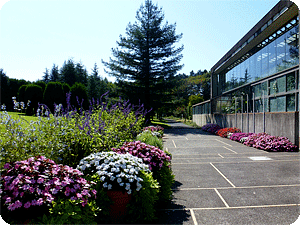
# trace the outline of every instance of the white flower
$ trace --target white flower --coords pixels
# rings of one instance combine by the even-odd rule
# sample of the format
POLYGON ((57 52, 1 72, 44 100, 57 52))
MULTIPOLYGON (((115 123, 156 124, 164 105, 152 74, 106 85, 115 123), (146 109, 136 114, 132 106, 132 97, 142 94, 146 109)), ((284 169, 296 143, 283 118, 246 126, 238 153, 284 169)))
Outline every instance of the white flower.
POLYGON ((108 186, 108 190, 112 189, 112 185, 110 183, 108 186))
POLYGON ((128 190, 127 193, 130 194, 132 193, 131 190, 128 190))
POLYGON ((120 179, 119 177, 117 180, 118 183, 121 183, 122 181, 121 177, 120 179))
POLYGON ((114 175, 113 177, 112 175, 110 178, 111 181, 114 181, 115 179, 114 175))
POLYGON ((99 179, 102 181, 105 181, 105 176, 103 176, 99 179))
POLYGON ((108 186, 107 182, 106 181, 103 185, 104 188, 107 188, 108 186))

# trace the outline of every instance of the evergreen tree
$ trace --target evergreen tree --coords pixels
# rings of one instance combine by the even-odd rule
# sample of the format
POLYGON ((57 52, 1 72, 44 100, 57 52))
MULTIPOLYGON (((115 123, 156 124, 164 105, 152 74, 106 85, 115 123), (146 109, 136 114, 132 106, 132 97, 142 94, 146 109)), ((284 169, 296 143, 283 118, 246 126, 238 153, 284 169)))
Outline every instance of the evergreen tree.
POLYGON ((49 80, 53 82, 61 81, 60 80, 60 76, 58 68, 58 65, 57 67, 54 63, 50 73, 50 77, 49 80))
POLYGON ((86 70, 80 61, 79 63, 77 63, 75 68, 76 74, 77 81, 76 79, 76 81, 81 83, 85 85, 86 87, 88 84, 88 75, 86 70))
POLYGON ((76 68, 75 70, 75 65, 72 59, 69 59, 67 62, 65 61, 60 71, 61 77, 62 82, 68 83, 71 87, 78 79, 77 78, 76 68))
POLYGON ((141 100, 145 105, 146 109, 152 108, 156 110, 168 99, 167 95, 171 94, 170 89, 174 86, 173 79, 175 74, 181 69, 183 65, 179 65, 182 55, 183 46, 177 48, 173 45, 182 38, 182 34, 176 36, 175 31, 176 24, 170 25, 167 23, 163 25, 164 15, 161 8, 152 4, 152 0, 146 0, 137 12, 136 17, 137 21, 133 24, 129 23, 126 30, 126 37, 120 36, 120 41, 116 42, 119 48, 111 49, 114 59, 110 58, 110 62, 102 62, 109 70, 107 73, 115 77, 121 86, 123 91, 131 100, 141 100))
POLYGON ((44 71, 43 81, 46 83, 48 83, 50 79, 49 71, 46 67, 45 73, 44 71))
POLYGON ((88 85, 88 95, 89 99, 95 98, 93 99, 99 99, 100 96, 98 95, 100 94, 99 91, 100 79, 98 75, 98 68, 96 62, 93 69, 92 68, 92 73, 90 77, 89 76, 88 85))

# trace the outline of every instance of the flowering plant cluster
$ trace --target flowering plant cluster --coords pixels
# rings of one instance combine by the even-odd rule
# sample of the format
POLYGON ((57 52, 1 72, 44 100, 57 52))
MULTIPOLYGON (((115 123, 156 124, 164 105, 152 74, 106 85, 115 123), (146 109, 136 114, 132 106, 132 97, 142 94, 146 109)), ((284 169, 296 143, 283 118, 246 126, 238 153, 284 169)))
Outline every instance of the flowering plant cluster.
POLYGON ((99 153, 94 153, 82 159, 77 167, 77 169, 81 170, 86 176, 92 176, 95 174, 97 174, 104 189, 111 190, 120 190, 125 191, 129 194, 131 194, 133 190, 139 191, 142 187, 143 180, 141 177, 141 173, 142 171, 150 173, 149 167, 143 163, 143 160, 136 157, 128 153, 124 154, 119 154, 115 152, 97 152, 99 153))
POLYGON ((241 130, 237 128, 233 127, 234 128, 225 128, 218 130, 216 134, 220 136, 220 137, 227 138, 229 132, 230 133, 241 133, 241 130))
POLYGON ((209 123, 205 125, 200 128, 204 131, 206 131, 210 133, 215 134, 218 130, 223 129, 217 124, 213 124, 209 123))
POLYGON ((76 169, 74 169, 68 166, 58 165, 53 161, 42 156, 36 156, 23 161, 18 161, 11 163, 6 163, 0 179, 2 185, 0 191, 1 195, 1 199, 10 211, 23 207, 28 208, 32 206, 41 206, 52 202, 58 197, 69 198, 72 200, 80 200, 82 207, 86 205, 92 196, 96 198, 96 190, 93 190, 90 183, 82 177, 83 173, 76 169))
POLYGON ((241 142, 242 138, 245 138, 253 134, 254 133, 233 133, 230 138, 230 139, 234 141, 241 142))
POLYGON ((164 133, 164 128, 158 125, 156 126, 151 126, 145 127, 144 126, 143 131, 146 131, 157 132, 161 134, 161 137, 164 133))
POLYGON ((254 134, 250 135, 244 143, 245 145, 256 148, 268 151, 278 152, 281 151, 297 151, 297 146, 293 145, 289 140, 288 138, 284 137, 280 137, 272 136, 266 133, 261 133, 257 134, 254 134))
POLYGON ((113 151, 118 153, 120 154, 124 154, 128 153, 132 155, 142 159, 145 164, 149 165, 149 169, 152 171, 161 169, 164 164, 164 162, 169 162, 171 161, 171 157, 167 155, 164 151, 154 146, 148 145, 142 142, 138 141, 133 141, 135 142, 126 142, 119 148, 112 148, 113 151))
POLYGON ((21 111, 21 112, 27 108, 27 106, 28 108, 31 102, 29 99, 26 106, 24 102, 18 102, 16 99, 16 97, 12 97, 12 99, 14 106, 14 110, 17 111, 21 111))

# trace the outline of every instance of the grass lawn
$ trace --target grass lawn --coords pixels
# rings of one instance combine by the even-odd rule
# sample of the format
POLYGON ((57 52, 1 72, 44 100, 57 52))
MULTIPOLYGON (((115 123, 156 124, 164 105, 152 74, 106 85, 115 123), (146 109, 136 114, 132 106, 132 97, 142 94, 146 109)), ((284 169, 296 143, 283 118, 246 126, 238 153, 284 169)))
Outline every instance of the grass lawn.
POLYGON ((163 120, 153 119, 152 121, 151 119, 151 125, 155 126, 158 125, 164 128, 165 129, 171 128, 169 127, 171 126, 164 122, 166 121, 163 120))
POLYGON ((36 116, 26 116, 25 113, 13 112, 8 112, 8 116, 9 115, 15 120, 16 120, 20 119, 25 120, 30 123, 32 121, 37 121, 38 119, 38 117, 36 116))

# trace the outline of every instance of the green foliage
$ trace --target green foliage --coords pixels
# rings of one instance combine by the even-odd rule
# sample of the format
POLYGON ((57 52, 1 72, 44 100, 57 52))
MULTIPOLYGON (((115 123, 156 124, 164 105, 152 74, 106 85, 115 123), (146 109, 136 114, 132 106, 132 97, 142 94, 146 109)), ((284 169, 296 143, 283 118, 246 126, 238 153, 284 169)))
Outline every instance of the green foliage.
POLYGON ((161 207, 165 204, 172 199, 172 193, 173 195, 172 188, 173 183, 174 185, 175 180, 175 176, 172 171, 170 163, 165 162, 162 168, 154 175, 154 179, 159 180, 160 190, 158 194, 159 199, 157 208, 158 207, 161 207))
POLYGON ((30 100, 30 104, 31 105, 27 106, 26 114, 29 115, 34 115, 36 110, 37 110, 38 104, 38 103, 42 101, 43 97, 43 92, 41 87, 37 85, 33 84, 30 84, 26 86, 25 91, 25 101, 26 103, 29 99, 30 100))
POLYGON ((142 185, 142 189, 139 191, 134 191, 132 200, 128 207, 129 211, 127 221, 125 222, 138 223, 143 223, 147 222, 149 223, 155 219, 156 219, 155 215, 156 211, 155 209, 155 205, 158 199, 159 188, 159 184, 153 177, 151 173, 142 172, 142 178, 143 180, 142 185))
POLYGON ((41 87, 43 92, 43 94, 46 87, 46 83, 43 81, 38 81, 36 82, 35 83, 35 84, 41 87))
POLYGON ((58 198, 57 200, 52 202, 52 206, 49 210, 50 214, 44 214, 43 216, 39 217, 33 221, 30 221, 39 224, 97 224, 96 219, 97 215, 100 210, 97 206, 95 200, 87 202, 89 203, 83 207, 79 200, 75 200, 65 199, 58 198))
POLYGON ((179 64, 182 57, 183 46, 177 48, 175 45, 182 38, 182 34, 177 35, 175 32, 176 28, 176 24, 163 24, 164 16, 162 9, 153 4, 151 0, 146 0, 144 5, 142 5, 136 14, 137 21, 133 24, 128 24, 125 37, 120 36, 120 41, 117 42, 118 48, 112 49, 113 59, 111 57, 110 62, 103 62, 105 66, 110 70, 109 74, 117 78, 118 84, 123 92, 127 97, 135 102, 140 99, 145 105, 145 109, 153 108, 153 111, 161 107, 164 103, 168 102, 172 93, 171 89, 174 85, 174 75, 184 66, 179 64))
POLYGON ((76 107, 79 106, 80 106, 80 108, 88 109, 89 102, 88 99, 86 87, 83 84, 79 83, 75 83, 71 88, 70 90, 72 94, 71 97, 71 105, 76 107))
POLYGON ((19 102, 25 102, 26 101, 25 96, 25 90, 27 86, 28 85, 24 85, 20 86, 20 87, 18 91, 18 98, 19 102))
POLYGON ((163 150, 163 143, 162 139, 158 138, 157 136, 153 135, 151 131, 145 131, 141 133, 136 137, 136 140, 143 142, 149 145, 154 146, 162 150, 163 150))
POLYGON ((190 95, 188 99, 189 99, 189 105, 188 103, 189 107, 190 107, 196 104, 204 101, 203 95, 202 97, 200 94, 196 94, 198 95, 190 95))
POLYGON ((43 103, 47 105, 51 111, 52 112, 54 112, 54 103, 58 104, 66 102, 65 101, 65 99, 66 97, 64 93, 62 84, 59 82, 49 82, 46 87, 44 92, 43 99, 43 103))

